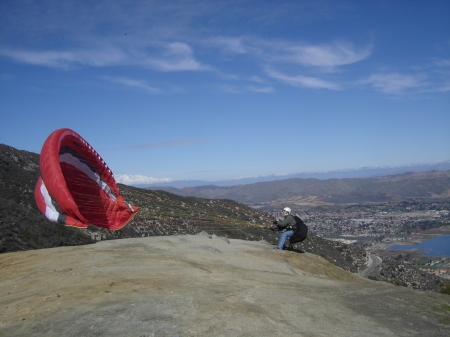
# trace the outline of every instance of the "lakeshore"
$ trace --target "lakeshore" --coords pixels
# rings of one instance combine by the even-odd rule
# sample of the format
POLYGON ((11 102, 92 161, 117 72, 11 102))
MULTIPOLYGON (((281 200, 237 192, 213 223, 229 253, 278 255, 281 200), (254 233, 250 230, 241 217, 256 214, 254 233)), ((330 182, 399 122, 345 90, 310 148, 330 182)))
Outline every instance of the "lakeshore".
POLYGON ((442 257, 450 257, 450 234, 440 236, 436 236, 432 238, 414 245, 396 245, 388 247, 387 249, 394 250, 411 250, 416 249, 423 252, 425 256, 442 257))

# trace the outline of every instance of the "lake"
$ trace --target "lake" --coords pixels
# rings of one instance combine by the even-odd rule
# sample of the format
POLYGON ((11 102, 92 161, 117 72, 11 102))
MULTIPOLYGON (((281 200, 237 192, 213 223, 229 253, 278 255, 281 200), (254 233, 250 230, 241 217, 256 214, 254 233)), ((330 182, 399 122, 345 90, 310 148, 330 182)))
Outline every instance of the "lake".
POLYGON ((401 250, 408 250, 417 249, 424 252, 426 256, 445 256, 450 257, 450 234, 448 235, 435 237, 429 240, 420 243, 416 245, 398 245, 389 247, 388 249, 401 250))

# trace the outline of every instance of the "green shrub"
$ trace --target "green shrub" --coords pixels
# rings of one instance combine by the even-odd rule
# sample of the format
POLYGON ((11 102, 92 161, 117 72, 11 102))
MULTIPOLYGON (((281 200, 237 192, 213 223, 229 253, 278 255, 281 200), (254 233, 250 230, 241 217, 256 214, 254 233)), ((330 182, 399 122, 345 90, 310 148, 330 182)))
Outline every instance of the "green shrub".
POLYGON ((450 281, 446 280, 445 279, 442 283, 443 285, 440 291, 441 293, 445 294, 450 295, 450 281))

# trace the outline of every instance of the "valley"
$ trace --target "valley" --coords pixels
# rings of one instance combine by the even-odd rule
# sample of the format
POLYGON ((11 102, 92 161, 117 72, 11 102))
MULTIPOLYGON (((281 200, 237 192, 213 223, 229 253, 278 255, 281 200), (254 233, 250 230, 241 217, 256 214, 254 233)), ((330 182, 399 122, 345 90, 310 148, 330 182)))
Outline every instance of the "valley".
MULTIPOLYGON (((407 201, 383 203, 353 204, 328 210, 320 210, 310 207, 307 203, 300 208, 293 209, 293 213, 298 214, 307 224, 311 232, 320 237, 362 247, 370 253, 383 257, 393 257, 412 265, 427 269, 427 272, 434 273, 434 269, 441 269, 440 277, 450 277, 450 258, 447 257, 446 261, 439 257, 426 256, 426 260, 430 263, 437 261, 442 261, 432 269, 420 264, 420 261, 424 260, 424 253, 416 249, 410 250, 388 249, 395 245, 415 245, 435 237, 450 234, 450 199, 413 199, 407 201)), ((281 217, 280 209, 272 210, 265 209, 267 213, 277 217, 281 217)))

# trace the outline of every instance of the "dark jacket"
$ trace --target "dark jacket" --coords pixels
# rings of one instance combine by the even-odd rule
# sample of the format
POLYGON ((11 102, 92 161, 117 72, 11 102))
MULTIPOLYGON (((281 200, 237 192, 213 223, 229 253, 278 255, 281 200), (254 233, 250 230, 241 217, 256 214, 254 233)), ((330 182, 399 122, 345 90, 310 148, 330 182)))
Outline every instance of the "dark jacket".
POLYGON ((282 229, 286 229, 288 230, 292 229, 295 224, 296 224, 296 220, 294 218, 291 214, 288 214, 285 218, 284 220, 277 222, 277 224, 278 228, 282 229))

